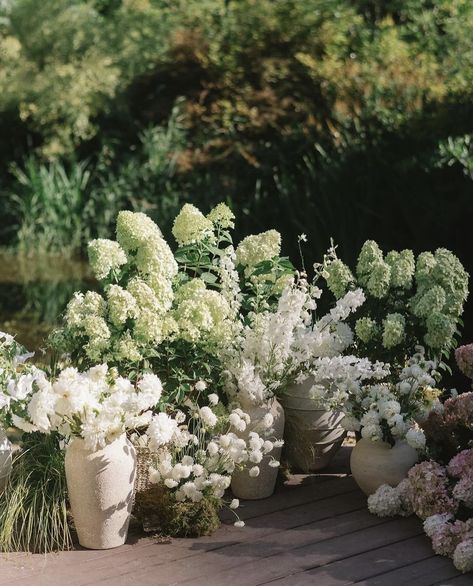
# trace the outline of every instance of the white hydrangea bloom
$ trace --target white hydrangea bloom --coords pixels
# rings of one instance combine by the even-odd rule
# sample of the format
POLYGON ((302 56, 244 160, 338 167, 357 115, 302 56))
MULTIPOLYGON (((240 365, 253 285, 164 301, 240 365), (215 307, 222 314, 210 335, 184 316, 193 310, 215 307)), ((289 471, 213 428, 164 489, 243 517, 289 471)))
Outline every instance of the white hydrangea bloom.
POLYGON ((212 219, 206 218, 193 204, 185 204, 174 221, 172 232, 177 242, 181 246, 197 243, 213 235, 213 226, 212 219))
POLYGON ((135 251, 152 239, 159 239, 162 237, 161 232, 157 225, 145 214, 140 212, 122 211, 118 213, 117 222, 117 239, 119 244, 127 251, 135 251))
POLYGON ((88 253, 90 265, 95 276, 99 281, 107 278, 114 269, 118 269, 122 266, 126 264, 128 260, 125 252, 118 242, 113 241, 106 239, 97 239, 89 242, 88 247, 88 253))

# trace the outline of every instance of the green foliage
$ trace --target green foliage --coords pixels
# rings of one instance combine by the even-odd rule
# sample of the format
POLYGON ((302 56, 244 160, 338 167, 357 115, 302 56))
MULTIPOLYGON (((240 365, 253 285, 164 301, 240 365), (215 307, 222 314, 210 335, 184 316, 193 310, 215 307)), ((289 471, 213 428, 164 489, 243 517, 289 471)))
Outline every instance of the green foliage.
POLYGON ((67 494, 64 466, 64 454, 59 445, 59 438, 54 434, 48 436, 38 433, 24 436, 22 451, 15 456, 11 475, 5 491, 0 495, 0 552, 26 551, 41 553, 70 549, 72 545, 71 531, 68 523, 67 494))
POLYGON ((75 164, 69 174, 61 163, 42 164, 30 157, 26 162, 24 170, 17 167, 13 171, 17 181, 18 190, 10 195, 10 203, 17 208, 20 221, 17 233, 19 251, 27 255, 29 252, 44 253, 59 250, 66 254, 80 249, 86 226, 83 225, 83 209, 84 193, 90 178, 90 174, 85 164, 75 164))
MULTIPOLYGON (((331 235, 342 245, 341 254, 351 261, 365 237, 375 238, 388 248, 403 248, 403 241, 416 250, 451 245, 445 237, 445 226, 463 226, 471 209, 471 172, 459 173, 466 160, 456 146, 450 157, 448 141, 472 132, 473 5, 466 0, 392 0, 380 3, 373 0, 204 0, 55 0, 39 7, 33 0, 18 0, 0 11, 0 153, 4 162, 17 162, 16 174, 3 177, 2 193, 13 193, 26 201, 25 206, 5 206, 6 225, 21 225, 26 250, 35 243, 32 233, 42 220, 38 206, 30 206, 31 192, 67 191, 57 169, 64 169, 68 180, 89 173, 79 206, 69 196, 60 222, 48 223, 50 235, 40 239, 42 248, 62 250, 65 236, 58 223, 77 229, 67 244, 79 251, 90 237, 111 237, 117 211, 125 208, 149 213, 168 237, 173 219, 183 202, 190 201, 205 209, 224 197, 235 211, 239 233, 257 232, 275 226, 293 246, 283 253, 298 253, 293 233, 307 232, 310 243, 309 263, 324 253, 331 235)), ((469 248, 459 240, 460 227, 453 238, 458 254, 465 256, 469 248)), ((4 228, 2 240, 12 244, 15 234, 4 228)))

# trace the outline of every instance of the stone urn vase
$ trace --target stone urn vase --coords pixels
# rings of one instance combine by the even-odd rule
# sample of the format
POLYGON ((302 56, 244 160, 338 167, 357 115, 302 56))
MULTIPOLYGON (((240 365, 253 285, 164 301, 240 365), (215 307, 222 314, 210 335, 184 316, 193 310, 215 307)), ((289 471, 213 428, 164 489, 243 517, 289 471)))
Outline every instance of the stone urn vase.
POLYGON ((341 425, 344 416, 341 412, 323 410, 317 407, 310 394, 313 382, 310 377, 304 383, 292 386, 288 388, 281 400, 285 413, 284 449, 286 458, 290 467, 308 474, 327 467, 334 456, 341 446, 346 435, 346 431, 341 425))
POLYGON ((11 472, 12 466, 12 444, 8 439, 6 435, 4 430, 0 428, 0 493, 2 493, 6 486, 11 472))
MULTIPOLYGON (((265 499, 273 494, 278 474, 278 468, 270 466, 269 464, 273 458, 279 460, 282 448, 274 448, 272 452, 263 458, 263 460, 257 465, 261 471, 257 477, 250 477, 248 471, 257 464, 247 463, 243 469, 235 470, 232 476, 231 487, 234 496, 240 499, 253 500, 265 499)), ((270 413, 273 417, 274 421, 273 425, 274 431, 270 439, 273 440, 279 440, 283 439, 285 418, 284 415, 284 409, 277 399, 274 398, 269 401, 261 405, 247 404, 242 404, 242 409, 251 417, 251 422, 244 431, 237 434, 243 439, 247 440, 250 432, 261 430, 261 422, 266 414, 270 413)))
POLYGON ((66 477, 72 513, 80 545, 90 549, 108 549, 117 547, 125 543, 127 536, 133 503, 136 472, 136 451, 124 434, 103 448, 93 451, 87 449, 82 439, 74 438, 67 448, 65 459, 66 477))
POLYGON ((375 492, 381 485, 386 484, 395 487, 407 476, 409 470, 418 460, 418 452, 404 441, 398 441, 394 446, 382 441, 374 441, 362 438, 357 443, 352 451, 350 462, 352 474, 355 480, 364 493, 369 496, 375 492))

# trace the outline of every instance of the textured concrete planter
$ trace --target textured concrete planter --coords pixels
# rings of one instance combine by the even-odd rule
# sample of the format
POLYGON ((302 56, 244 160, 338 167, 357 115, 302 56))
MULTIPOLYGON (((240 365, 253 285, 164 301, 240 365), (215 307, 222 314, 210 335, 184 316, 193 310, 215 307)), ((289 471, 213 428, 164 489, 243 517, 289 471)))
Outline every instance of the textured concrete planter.
POLYGON ((72 512, 80 544, 88 549, 107 549, 121 546, 126 540, 133 502, 136 471, 136 451, 124 434, 105 448, 93 452, 86 449, 83 440, 75 438, 67 448, 65 462, 66 476, 72 512))
POLYGON ((346 435, 346 431, 341 426, 344 415, 341 413, 317 408, 309 393, 314 383, 309 379, 300 385, 294 385, 288 389, 281 400, 284 407, 286 420, 284 433, 285 447, 285 455, 290 466, 305 473, 311 473, 326 467, 339 449, 346 435))
POLYGON ((3 429, 0 428, 0 494, 4 490, 9 478, 11 472, 12 464, 12 445, 8 439, 3 429))
POLYGON ((392 448, 388 443, 380 441, 373 441, 361 438, 353 449, 350 462, 352 474, 357 483, 366 495, 373 494, 381 485, 386 484, 396 486, 406 477, 409 470, 418 460, 418 452, 404 441, 399 441, 392 448))
MULTIPOLYGON (((275 448, 270 455, 264 457, 259 465, 260 471, 260 475, 254 478, 249 476, 248 470, 256 464, 249 464, 242 470, 236 470, 232 476, 231 488, 234 496, 240 499, 255 500, 266 498, 272 495, 274 491, 278 473, 278 468, 269 466, 272 457, 279 461, 281 453, 281 448, 275 448)), ((266 404, 260 406, 250 405, 242 405, 242 409, 250 415, 251 419, 251 423, 244 432, 237 434, 241 437, 246 440, 250 432, 259 427, 259 423, 267 413, 271 413, 274 418, 274 433, 272 439, 282 439, 284 431, 284 409, 275 398, 266 404)))

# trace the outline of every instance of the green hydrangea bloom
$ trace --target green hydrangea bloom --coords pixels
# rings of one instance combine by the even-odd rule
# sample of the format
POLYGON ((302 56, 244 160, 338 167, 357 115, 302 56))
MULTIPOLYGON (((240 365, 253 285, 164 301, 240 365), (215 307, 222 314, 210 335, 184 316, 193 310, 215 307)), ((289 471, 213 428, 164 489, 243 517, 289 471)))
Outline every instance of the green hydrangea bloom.
POLYGON ((122 211, 118 213, 116 229, 117 239, 120 245, 127 251, 134 251, 145 244, 151 239, 162 237, 160 229, 146 214, 140 212, 122 211))
POLYGON ((197 207, 191 204, 185 204, 174 221, 172 232, 177 242, 181 246, 197 243, 213 235, 213 226, 212 221, 204 216, 197 207))
POLYGON ((381 299, 385 297, 389 291, 391 278, 391 270, 388 264, 383 261, 379 261, 372 269, 368 280, 366 284, 366 288, 371 295, 377 299, 381 299))
POLYGON ((220 203, 212 209, 207 216, 207 219, 211 221, 215 226, 219 226, 224 229, 233 229, 235 217, 233 213, 229 207, 224 203, 220 203))
POLYGON ((136 319, 140 313, 138 305, 132 294, 118 285, 112 285, 107 289, 108 311, 109 318, 113 325, 119 327, 125 324, 128 319, 136 319))
POLYGON ((446 299, 446 294, 443 288, 439 285, 435 285, 424 293, 419 295, 419 294, 414 297, 411 304, 411 312, 418 317, 426 318, 431 314, 441 312, 445 305, 446 299))
POLYGON ((382 338, 383 346, 388 349, 392 348, 398 345, 403 341, 405 334, 405 320, 404 316, 398 313, 391 313, 393 314, 388 314, 383 322, 383 334, 382 338))
POLYGON ((391 271, 391 287, 404 289, 408 290, 412 287, 412 283, 415 270, 415 259, 412 250, 407 249, 400 252, 394 251, 389 252, 386 256, 385 261, 390 267, 391 271))
POLYGON ((127 263, 127 256, 125 252, 118 242, 113 241, 106 239, 96 239, 89 242, 88 249, 89 262, 92 270, 97 280, 101 280, 107 278, 113 269, 117 269, 127 263))
POLYGON ((260 262, 271 259, 280 255, 281 249, 281 234, 275 230, 268 230, 268 231, 255 235, 248 236, 241 241, 236 250, 236 261, 238 265, 241 265, 250 269, 260 262))
POLYGON ((170 248, 166 241, 160 237, 156 237, 139 246, 136 256, 136 266, 143 275, 154 276, 165 279, 173 279, 176 275, 178 271, 178 265, 170 248))
POLYGON ((427 328, 427 332, 424 338, 425 343, 431 348, 439 350, 441 349, 450 343, 454 335, 456 326, 456 321, 450 317, 440 313, 433 313, 428 317, 426 322, 427 328))
POLYGON ((215 291, 207 289, 205 283, 199 279, 193 279, 181 287, 176 293, 177 306, 174 312, 174 316, 180 337, 190 342, 201 340, 210 344, 221 344, 228 340, 232 333, 232 325, 229 320, 231 313, 229 304, 221 294, 215 291))
POLYGON ((364 317, 357 320, 355 326, 355 332, 358 338, 363 342, 367 344, 374 340, 378 334, 379 328, 375 320, 368 317, 364 317))
POLYGON ((354 278, 348 266, 339 259, 336 259, 329 263, 326 268, 326 278, 327 286, 337 299, 341 298, 347 292, 354 280, 354 278))
POLYGON ((373 271, 380 263, 384 263, 383 254, 377 243, 371 240, 367 240, 363 245, 359 255, 356 270, 359 283, 366 287, 373 271))

